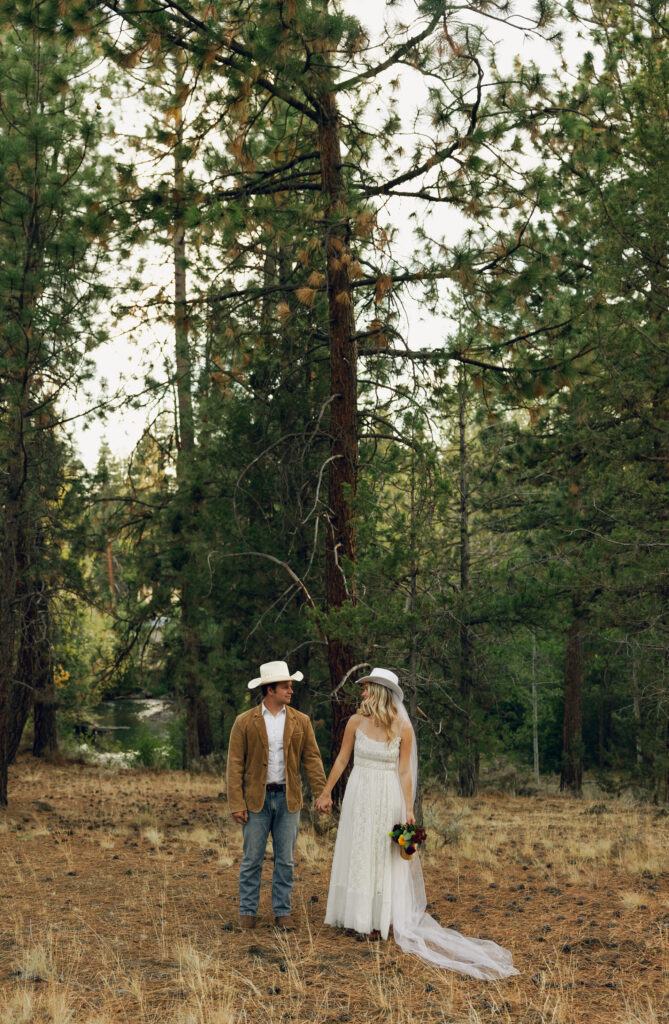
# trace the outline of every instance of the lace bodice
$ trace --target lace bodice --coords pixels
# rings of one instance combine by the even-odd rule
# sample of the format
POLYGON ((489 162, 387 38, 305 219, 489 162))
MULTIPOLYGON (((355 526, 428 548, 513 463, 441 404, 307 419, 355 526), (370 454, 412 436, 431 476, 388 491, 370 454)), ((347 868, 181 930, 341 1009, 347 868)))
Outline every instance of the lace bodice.
POLYGON ((400 737, 396 736, 391 741, 377 741, 367 736, 359 727, 355 733, 354 750, 354 766, 360 768, 368 768, 376 770, 396 771, 399 757, 400 737))

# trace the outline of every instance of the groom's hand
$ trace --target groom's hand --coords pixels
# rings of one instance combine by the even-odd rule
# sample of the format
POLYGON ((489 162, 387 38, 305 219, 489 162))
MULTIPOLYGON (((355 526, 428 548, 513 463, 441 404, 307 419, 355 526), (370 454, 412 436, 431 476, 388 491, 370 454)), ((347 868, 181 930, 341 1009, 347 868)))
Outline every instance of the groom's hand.
POLYGON ((315 808, 318 812, 328 814, 332 811, 332 799, 329 797, 324 798, 320 797, 315 800, 315 808))
POLYGON ((248 812, 245 808, 245 810, 238 812, 233 812, 232 815, 233 818, 238 824, 243 825, 247 823, 248 819, 248 812))

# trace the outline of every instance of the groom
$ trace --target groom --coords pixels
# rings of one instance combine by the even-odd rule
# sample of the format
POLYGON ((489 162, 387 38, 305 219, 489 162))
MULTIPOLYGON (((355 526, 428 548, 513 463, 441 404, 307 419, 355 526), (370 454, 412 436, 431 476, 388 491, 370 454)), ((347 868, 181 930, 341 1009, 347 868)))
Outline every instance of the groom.
POLYGON ((290 707, 293 681, 298 682, 304 678, 300 671, 290 674, 286 662, 277 661, 260 665, 260 676, 248 683, 249 690, 262 689, 262 703, 236 718, 230 735, 227 768, 227 793, 232 816, 243 829, 243 854, 239 877, 240 913, 239 923, 242 931, 255 928, 263 861, 268 835, 272 834, 274 857, 272 888, 272 903, 275 925, 291 931, 295 926, 291 913, 291 893, 293 884, 294 850, 298 832, 302 795, 300 768, 304 768, 313 793, 320 794, 326 783, 324 769, 311 723, 307 716, 290 707))

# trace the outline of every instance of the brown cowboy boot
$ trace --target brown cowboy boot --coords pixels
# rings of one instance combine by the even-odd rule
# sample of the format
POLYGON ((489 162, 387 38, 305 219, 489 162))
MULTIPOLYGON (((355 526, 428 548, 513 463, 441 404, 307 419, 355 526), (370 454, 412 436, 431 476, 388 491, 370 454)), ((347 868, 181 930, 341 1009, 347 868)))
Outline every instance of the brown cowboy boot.
POLYGON ((239 915, 239 924, 240 930, 245 931, 254 929, 256 924, 256 915, 239 915))
POLYGON ((286 931, 292 931, 296 929, 296 923, 291 914, 274 917, 275 926, 286 931))

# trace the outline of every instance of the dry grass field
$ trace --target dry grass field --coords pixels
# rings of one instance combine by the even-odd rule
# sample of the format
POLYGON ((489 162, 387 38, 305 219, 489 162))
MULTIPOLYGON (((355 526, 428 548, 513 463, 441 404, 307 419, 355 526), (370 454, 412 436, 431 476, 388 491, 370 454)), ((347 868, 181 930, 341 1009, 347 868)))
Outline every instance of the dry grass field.
POLYGON ((467 801, 446 797, 428 799, 425 816, 430 838, 422 858, 431 910, 442 923, 468 934, 493 938, 512 949, 521 977, 498 983, 484 983, 435 969, 401 953, 392 941, 373 944, 323 926, 333 834, 318 835, 306 821, 299 836, 294 906, 300 930, 284 937, 271 926, 271 910, 264 884, 258 930, 244 936, 236 930, 236 891, 241 832, 226 814, 221 781, 213 776, 112 769, 79 764, 41 765, 25 754, 11 770, 10 807, 0 815, 0 1024, 288 1024, 384 1021, 392 1024, 654 1024, 669 1021, 669 864, 669 814, 655 807, 615 801, 597 803, 558 798, 518 798, 495 793, 467 801))

